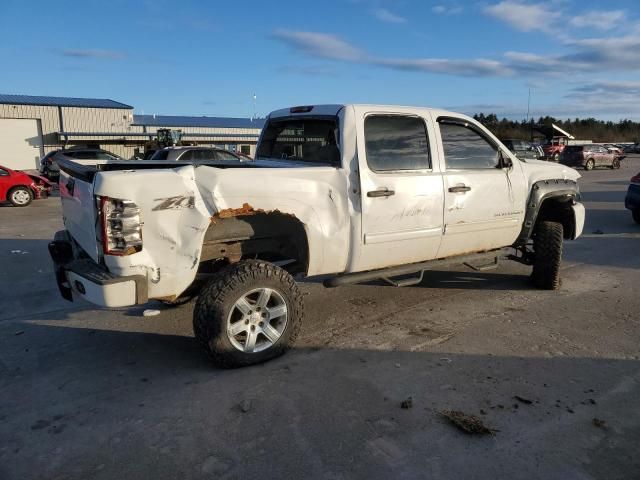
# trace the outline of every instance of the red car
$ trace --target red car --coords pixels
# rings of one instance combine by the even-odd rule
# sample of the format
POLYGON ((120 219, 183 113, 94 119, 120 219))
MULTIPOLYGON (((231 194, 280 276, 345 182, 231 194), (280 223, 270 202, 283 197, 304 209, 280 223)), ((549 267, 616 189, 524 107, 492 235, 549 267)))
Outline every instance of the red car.
POLYGON ((52 190, 53 184, 46 179, 37 175, 33 175, 0 166, 0 202, 5 201, 9 202, 14 206, 21 207, 29 205, 33 199, 46 198, 52 190))

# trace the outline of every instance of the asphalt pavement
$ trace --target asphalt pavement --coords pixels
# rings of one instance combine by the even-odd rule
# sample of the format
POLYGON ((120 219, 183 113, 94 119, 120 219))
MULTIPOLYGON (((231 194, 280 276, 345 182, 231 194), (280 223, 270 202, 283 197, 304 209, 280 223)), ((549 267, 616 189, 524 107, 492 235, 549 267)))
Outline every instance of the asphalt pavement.
POLYGON ((640 294, 640 230, 622 204, 629 178, 640 171, 640 157, 624 159, 622 169, 584 172, 580 182, 588 215, 583 237, 565 244, 562 287, 558 292, 537 291, 528 284, 529 267, 507 262, 492 272, 475 272, 462 267, 430 272, 420 285, 398 289, 378 282, 329 290, 314 282, 303 283, 307 316, 298 346, 285 356, 263 365, 237 370, 218 370, 201 352, 192 335, 191 304, 172 308, 153 302, 161 315, 145 318, 142 307, 107 310, 83 302, 69 303, 59 297, 45 246, 62 224, 59 198, 36 201, 27 208, 0 207, 0 457, 0 479, 165 479, 288 478, 581 479, 640 479, 640 294), (491 434, 468 434, 444 417, 445 410, 476 416, 491 434))

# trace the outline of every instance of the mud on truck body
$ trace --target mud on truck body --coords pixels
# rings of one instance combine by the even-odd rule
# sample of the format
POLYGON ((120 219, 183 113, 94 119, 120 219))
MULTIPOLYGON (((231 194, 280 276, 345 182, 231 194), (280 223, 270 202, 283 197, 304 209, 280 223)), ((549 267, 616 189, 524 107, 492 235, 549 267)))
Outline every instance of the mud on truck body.
POLYGON ((282 354, 294 343, 303 319, 303 299, 293 277, 326 276, 325 287, 381 279, 399 287, 420 281, 425 270, 447 263, 486 264, 488 259, 508 258, 532 266, 531 282, 539 288, 556 289, 559 285, 563 241, 577 238, 581 233, 585 219, 577 182, 579 174, 572 169, 546 162, 517 160, 486 128, 467 116, 435 109, 368 105, 318 105, 279 110, 270 114, 263 130, 254 162, 179 162, 127 161, 89 166, 62 161, 60 183, 65 227, 49 246, 61 295, 70 300, 77 296, 104 307, 120 307, 143 304, 154 298, 171 304, 197 294, 193 318, 195 336, 215 362, 230 367, 258 363, 282 354))

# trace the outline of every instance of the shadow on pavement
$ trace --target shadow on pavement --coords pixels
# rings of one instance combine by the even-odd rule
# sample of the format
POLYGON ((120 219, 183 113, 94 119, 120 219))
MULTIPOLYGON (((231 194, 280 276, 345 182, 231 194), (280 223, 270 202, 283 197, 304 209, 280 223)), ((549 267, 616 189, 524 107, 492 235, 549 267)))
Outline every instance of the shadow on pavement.
POLYGON ((2 422, 0 468, 3 478, 218 478, 540 478, 551 479, 594 478, 620 479, 640 477, 637 443, 640 433, 639 361, 602 358, 549 358, 530 356, 515 357, 465 353, 303 348, 263 365, 237 370, 220 370, 209 364, 191 338, 152 334, 56 327, 31 324, 18 336, 2 336, 2 422), (492 437, 474 437, 457 430, 437 413, 448 408, 477 416, 498 432, 492 437), (412 409, 399 408, 402 401, 412 396, 412 409), (593 417, 606 421, 604 428, 593 425, 593 417))

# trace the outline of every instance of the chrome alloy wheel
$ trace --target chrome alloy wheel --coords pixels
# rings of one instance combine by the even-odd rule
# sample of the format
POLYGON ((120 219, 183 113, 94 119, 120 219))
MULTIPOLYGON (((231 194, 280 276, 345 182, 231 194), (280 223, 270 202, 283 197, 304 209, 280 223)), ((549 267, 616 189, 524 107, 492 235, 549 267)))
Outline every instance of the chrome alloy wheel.
POLYGON ((11 195, 12 202, 18 205, 25 205, 29 203, 31 199, 31 194, 25 189, 21 188, 15 190, 11 195))
POLYGON ((227 319, 226 329, 229 340, 236 349, 246 353, 256 353, 268 349, 278 341, 286 328, 288 317, 287 305, 282 295, 275 290, 268 288, 259 288, 250 291, 239 298, 233 306, 227 319))

